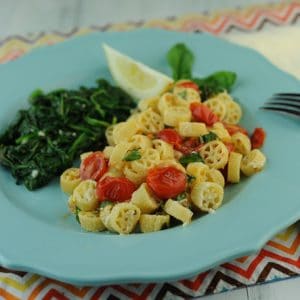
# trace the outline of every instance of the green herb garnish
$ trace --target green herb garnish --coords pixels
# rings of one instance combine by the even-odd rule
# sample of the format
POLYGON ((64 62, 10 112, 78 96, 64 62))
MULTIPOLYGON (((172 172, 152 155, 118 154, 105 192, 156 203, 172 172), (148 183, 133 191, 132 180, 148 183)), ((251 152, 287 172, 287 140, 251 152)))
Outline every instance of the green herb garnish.
POLYGON ((178 195, 177 196, 175 199, 176 201, 180 201, 186 198, 187 194, 186 196, 186 192, 184 192, 178 195))
POLYGON ((80 224, 79 216, 79 212, 81 211, 76 205, 75 211, 75 215, 76 221, 80 224))
POLYGON ((168 62, 172 69, 173 75, 174 80, 185 79, 190 79, 192 75, 192 68, 194 60, 194 56, 192 52, 182 43, 179 43, 175 45, 168 51, 167 56, 167 58, 168 62))
POLYGON ((237 77, 236 73, 228 71, 218 71, 204 78, 193 78, 193 81, 198 84, 199 88, 201 91, 201 100, 205 100, 212 96, 221 92, 228 91, 230 91, 235 82, 237 77))
POLYGON ((105 145, 105 128, 114 122, 126 120, 130 114, 131 109, 135 107, 135 103, 132 98, 119 88, 112 86, 105 80, 98 80, 96 87, 81 87, 75 90, 60 89, 45 94, 40 90, 34 91, 29 98, 30 107, 26 110, 20 110, 15 121, 4 133, 0 134, 0 163, 9 168, 12 174, 16 179, 17 184, 23 183, 30 191, 45 185, 56 176, 71 166, 80 153, 96 150, 105 145))
POLYGON ((230 91, 235 82, 237 77, 236 73, 229 71, 218 71, 206 77, 200 78, 194 78, 192 75, 192 69, 194 61, 194 56, 191 50, 183 43, 180 43, 175 45, 168 51, 167 56, 168 62, 172 70, 174 80, 185 79, 191 79, 198 85, 201 92, 201 99, 205 101, 207 99, 212 96, 225 90, 230 91))
POLYGON ((109 200, 104 200, 106 201, 101 202, 99 208, 102 209, 107 206, 109 205, 113 205, 113 202, 109 200))
POLYGON ((123 159, 125 161, 132 161, 140 159, 142 157, 139 151, 139 149, 135 149, 131 150, 127 153, 123 159))
POLYGON ((202 158, 199 153, 195 152, 192 153, 187 155, 182 156, 179 160, 180 163, 184 166, 188 165, 189 163, 196 162, 204 162, 202 158))
POLYGON ((185 90, 184 90, 178 93, 179 98, 180 97, 186 100, 187 95, 187 91, 185 90))
POLYGON ((195 176, 187 174, 186 177, 187 175, 187 179, 188 183, 192 183, 196 178, 195 176))
POLYGON ((210 132, 209 133, 202 136, 201 135, 201 140, 205 143, 207 143, 211 141, 215 140, 219 137, 215 134, 216 133, 210 132))

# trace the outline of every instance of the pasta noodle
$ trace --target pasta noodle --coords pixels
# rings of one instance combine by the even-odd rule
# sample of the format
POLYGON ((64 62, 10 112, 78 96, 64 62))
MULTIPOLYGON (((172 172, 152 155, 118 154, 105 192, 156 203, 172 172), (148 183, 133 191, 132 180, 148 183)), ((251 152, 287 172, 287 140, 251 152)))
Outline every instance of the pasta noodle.
POLYGON ((168 126, 178 127, 176 126, 178 126, 180 122, 187 122, 191 121, 191 113, 189 109, 189 108, 179 106, 170 107, 170 108, 164 112, 163 117, 163 123, 168 126))
POLYGON ((234 146, 236 152, 240 153, 244 155, 248 154, 250 152, 251 148, 251 143, 249 138, 245 134, 238 132, 234 134, 233 134, 231 138, 231 140, 234 146))
POLYGON ((224 168, 228 161, 228 150, 226 146, 220 141, 215 140, 207 143, 200 148, 200 153, 205 162, 209 167, 217 169, 221 169, 224 168))
POLYGON ((80 170, 77 168, 70 168, 66 170, 65 170, 61 176, 60 177, 60 184, 62 191, 68 194, 72 194, 74 189, 78 186, 81 181, 80 174, 80 170))
POLYGON ((157 140, 153 140, 153 145, 155 150, 156 149, 158 151, 160 158, 160 160, 164 160, 173 159, 174 157, 174 152, 173 147, 169 144, 159 139, 155 139, 157 140))
POLYGON ((92 211, 96 209, 98 207, 99 203, 96 196, 96 182, 92 180, 84 180, 75 188, 72 197, 75 202, 77 207, 82 211, 92 211))
POLYGON ((191 88, 187 88, 178 86, 175 86, 173 90, 173 94, 181 101, 183 101, 187 103, 187 105, 189 105, 194 102, 201 102, 200 94, 195 90, 191 88))
POLYGON ((204 102, 204 106, 205 105, 216 115, 217 115, 220 120, 222 120, 224 119, 227 112, 227 108, 225 103, 217 96, 211 98, 204 102))
POLYGON ((179 125, 179 134, 184 137, 198 137, 204 135, 208 133, 205 123, 193 122, 180 122, 179 125))
POLYGON ((172 216, 176 219, 180 221, 185 225, 191 222, 192 216, 193 216, 193 212, 189 209, 185 207, 176 201, 170 199, 165 203, 164 207, 164 211, 168 214, 172 216))
POLYGON ((159 97, 152 97, 154 98, 149 98, 141 100, 138 104, 138 108, 142 111, 144 111, 150 108, 154 111, 159 113, 158 108, 159 97))
POLYGON ((210 131, 217 135, 218 138, 223 142, 228 143, 226 142, 231 142, 231 137, 230 135, 224 126, 221 122, 217 122, 213 124, 212 128, 210 128, 210 131))
POLYGON ((164 125, 163 124, 163 120, 160 115, 150 108, 140 113, 138 117, 138 121, 139 127, 142 133, 147 134, 152 133, 156 133, 163 129, 164 125))
POLYGON ((138 132, 139 128, 135 119, 132 119, 125 122, 122 122, 114 126, 114 128, 112 132, 112 138, 115 144, 119 144, 119 143, 128 141, 128 139, 138 132))
POLYGON ((243 158, 241 164, 241 171, 242 171, 244 175, 249 176, 261 171, 265 165, 266 159, 265 155, 258 149, 255 149, 251 151, 244 157, 243 158))
POLYGON ((106 227, 104 225, 101 220, 100 216, 99 211, 88 212, 80 211, 78 214, 79 221, 82 228, 86 230, 87 231, 96 232, 105 230, 106 227))
POLYGON ((194 184, 206 181, 207 174, 209 171, 209 167, 203 163, 199 162, 192 162, 194 163, 189 163, 187 166, 187 173, 192 176, 195 177, 195 180, 191 182, 193 186, 194 184))
POLYGON ((241 153, 231 152, 229 156, 228 166, 227 171, 227 181, 233 183, 238 183, 240 180, 240 168, 242 157, 241 153))
POLYGON ((139 221, 140 228, 143 233, 159 231, 160 230, 164 227, 169 227, 170 221, 170 216, 168 215, 156 215, 146 214, 142 214, 139 221))
POLYGON ((213 182, 218 184, 224 188, 225 184, 225 180, 222 174, 219 170, 214 169, 210 169, 207 173, 206 176, 206 180, 209 182, 213 182))
POLYGON ((144 183, 140 185, 140 186, 132 195, 131 201, 130 202, 140 208, 142 214, 143 213, 153 213, 159 206, 159 204, 155 199, 150 193, 147 187, 146 183, 144 183))
POLYGON ((128 234, 132 232, 137 224, 140 218, 140 209, 136 206, 130 203, 119 203, 112 207, 109 219, 109 225, 112 230, 117 232, 121 234, 128 234))
POLYGON ((195 185, 192 190, 191 195, 191 199, 194 205, 202 211, 207 212, 212 212, 215 210, 222 204, 224 192, 222 187, 219 184, 211 182, 202 182, 200 183, 195 185))

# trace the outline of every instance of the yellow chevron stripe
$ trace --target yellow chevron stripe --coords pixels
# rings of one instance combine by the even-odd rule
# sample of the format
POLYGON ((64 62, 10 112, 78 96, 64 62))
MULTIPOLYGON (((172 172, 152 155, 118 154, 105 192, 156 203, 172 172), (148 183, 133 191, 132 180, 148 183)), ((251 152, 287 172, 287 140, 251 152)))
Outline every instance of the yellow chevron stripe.
POLYGON ((25 291, 33 285, 40 277, 39 275, 33 274, 30 278, 23 283, 24 282, 21 282, 9 277, 0 277, 0 282, 14 288, 15 289, 21 292, 23 292, 25 291))
POLYGON ((289 240, 290 238, 294 233, 295 231, 299 232, 298 231, 296 227, 296 224, 293 224, 293 225, 287 228, 287 229, 276 235, 276 238, 281 240, 285 242, 289 240))

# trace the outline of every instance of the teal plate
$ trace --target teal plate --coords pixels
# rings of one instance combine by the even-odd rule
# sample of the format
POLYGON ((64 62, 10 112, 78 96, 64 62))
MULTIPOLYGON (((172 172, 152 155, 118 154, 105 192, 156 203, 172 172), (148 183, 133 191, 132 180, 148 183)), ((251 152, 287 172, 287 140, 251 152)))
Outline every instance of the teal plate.
POLYGON ((205 215, 186 227, 181 226, 155 233, 122 236, 110 234, 96 234, 83 232, 73 217, 69 216, 67 210, 67 198, 60 190, 57 179, 46 187, 34 192, 29 192, 22 186, 17 186, 7 170, 0 168, 0 264, 8 268, 33 272, 75 284, 86 285, 138 282, 171 281, 192 276, 226 261, 255 252, 276 233, 296 221, 300 216, 299 176, 300 164, 300 124, 295 120, 259 110, 263 102, 275 92, 300 92, 300 82, 278 69, 255 51, 238 46, 206 34, 180 33, 157 30, 139 30, 119 33, 97 33, 72 39, 56 45, 38 49, 16 61, 0 66, 1 97, 0 126, 2 131, 15 116, 17 110, 27 105, 26 99, 32 90, 41 88, 47 91, 62 87, 68 88, 83 85, 92 85, 98 77, 110 78, 103 53, 100 46, 104 42, 137 59, 165 73, 170 73, 166 61, 167 50, 176 42, 185 42, 194 52, 196 57, 195 74, 206 74, 219 70, 233 70, 239 75, 233 95, 239 99, 244 111, 242 123, 251 132, 255 126, 265 127, 267 139, 263 150, 268 158, 265 170, 256 176, 243 179, 241 184, 229 186, 225 193, 225 203, 215 214, 205 215))

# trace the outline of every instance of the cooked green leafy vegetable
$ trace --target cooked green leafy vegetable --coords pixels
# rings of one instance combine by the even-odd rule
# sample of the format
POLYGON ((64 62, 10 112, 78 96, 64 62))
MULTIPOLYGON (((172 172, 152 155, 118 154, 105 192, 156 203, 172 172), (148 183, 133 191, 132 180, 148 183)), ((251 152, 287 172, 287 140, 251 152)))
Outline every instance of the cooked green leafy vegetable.
POLYGON ((192 76, 192 68, 194 61, 194 56, 192 52, 182 43, 179 43, 175 45, 168 51, 167 56, 167 58, 168 62, 172 69, 173 74, 173 78, 176 80, 183 79, 190 79, 192 76))
POLYGON ((215 140, 219 137, 215 134, 216 133, 210 132, 209 133, 204 135, 200 138, 202 142, 203 141, 205 143, 207 143, 211 141, 215 140))
POLYGON ((192 69, 194 61, 194 56, 190 49, 186 45, 182 43, 178 43, 171 48, 167 54, 167 59, 170 66, 172 70, 174 80, 185 79, 190 79, 198 85, 201 92, 201 96, 202 100, 205 100, 211 96, 216 94, 225 90, 230 91, 235 82, 237 77, 236 73, 228 71, 219 71, 212 74, 206 77, 202 78, 194 78, 192 75, 192 69))
POLYGON ((191 153, 187 155, 182 156, 179 160, 180 163, 184 166, 188 165, 189 163, 196 162, 204 162, 202 158, 198 152, 194 152, 192 153, 191 153))
POLYGON ((29 98, 30 105, 27 110, 20 110, 15 121, 0 137, 0 163, 9 168, 12 174, 16 179, 17 184, 24 183, 29 190, 33 190, 47 184, 51 179, 60 174, 67 168, 71 166, 73 162, 80 153, 87 151, 97 150, 105 144, 105 129, 112 123, 126 120, 135 104, 131 97, 117 87, 113 87, 106 80, 97 80, 97 87, 82 87, 76 90, 68 90, 62 89, 53 91, 49 93, 44 93, 40 90, 35 91, 29 98))
POLYGON ((187 175, 187 179, 188 183, 192 183, 196 178, 195 176, 188 174, 187 175))
POLYGON ((125 161, 132 161, 137 160, 141 158, 141 153, 140 155, 139 149, 134 149, 130 151, 125 155, 126 156, 122 159, 125 161))
POLYGON ((75 217, 76 221, 80 224, 79 216, 79 212, 81 211, 76 205, 75 212, 75 217))
POLYGON ((218 71, 204 78, 193 78, 193 81, 198 85, 201 92, 201 96, 202 100, 205 100, 211 96, 216 94, 225 90, 230 91, 235 82, 237 77, 236 73, 228 71, 218 71))

